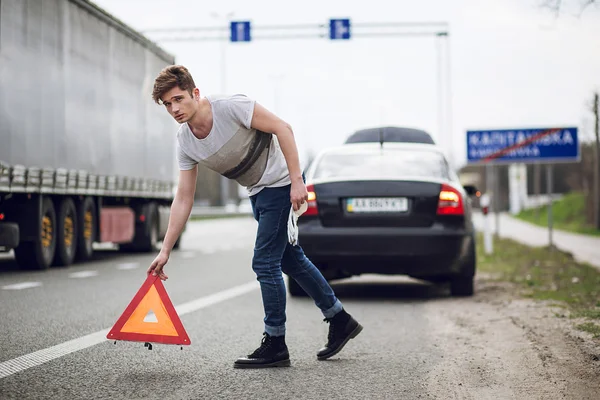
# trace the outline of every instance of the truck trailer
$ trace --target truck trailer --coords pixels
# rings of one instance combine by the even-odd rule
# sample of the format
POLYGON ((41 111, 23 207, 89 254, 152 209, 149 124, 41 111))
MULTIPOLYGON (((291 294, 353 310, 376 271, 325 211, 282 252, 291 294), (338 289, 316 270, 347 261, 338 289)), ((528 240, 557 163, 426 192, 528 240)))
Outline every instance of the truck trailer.
POLYGON ((46 269, 52 265, 66 266, 77 260, 86 260, 92 257, 95 243, 113 243, 128 251, 153 251, 164 237, 176 183, 175 136, 176 122, 152 101, 151 94, 154 77, 166 66, 175 63, 174 57, 128 26, 87 0, 48 0, 40 1, 0 0, 0 251, 13 250, 18 264, 23 269, 46 269))

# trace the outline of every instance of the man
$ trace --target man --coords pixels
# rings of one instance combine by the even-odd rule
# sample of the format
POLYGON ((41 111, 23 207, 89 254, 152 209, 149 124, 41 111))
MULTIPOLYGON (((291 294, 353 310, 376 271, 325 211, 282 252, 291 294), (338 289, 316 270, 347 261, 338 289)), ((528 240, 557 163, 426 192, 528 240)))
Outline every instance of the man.
POLYGON ((198 163, 203 165, 247 187, 258 228, 252 265, 260 284, 265 315, 264 322, 265 326, 261 346, 248 356, 239 358, 233 365, 237 368, 252 368, 290 366, 289 353, 285 342, 286 294, 282 271, 294 279, 311 296, 330 324, 327 345, 316 353, 319 360, 324 360, 338 353, 348 341, 360 333, 362 326, 345 311, 328 283, 299 247, 288 244, 287 225, 290 207, 297 211, 303 202, 307 201, 308 195, 300 167, 298 154, 292 130, 289 125, 257 103, 244 95, 201 98, 190 73, 184 66, 168 66, 160 72, 154 83, 153 98, 156 103, 162 104, 181 126, 177 134, 177 154, 180 171, 179 185, 172 206, 168 228, 161 251, 147 271, 166 280, 164 269, 171 251, 191 212, 194 197, 198 163))

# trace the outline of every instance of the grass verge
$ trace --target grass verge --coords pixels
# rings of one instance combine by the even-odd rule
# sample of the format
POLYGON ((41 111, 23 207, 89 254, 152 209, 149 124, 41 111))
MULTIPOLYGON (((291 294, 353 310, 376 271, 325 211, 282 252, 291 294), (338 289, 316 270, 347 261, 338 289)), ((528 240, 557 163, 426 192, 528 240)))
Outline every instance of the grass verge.
POLYGON ((592 333, 595 338, 600 338, 600 271, 586 264, 577 263, 570 254, 554 249, 529 247, 508 239, 494 239, 494 251, 492 255, 486 255, 483 248, 483 238, 480 233, 477 248, 478 270, 492 275, 495 279, 513 282, 521 287, 525 296, 536 299, 554 301, 569 311, 570 318, 581 318, 587 322, 577 325, 578 329, 592 333))
MULTIPOLYGON (((583 193, 575 192, 567 194, 559 200, 553 202, 552 212, 553 216, 553 224, 555 228, 567 231, 584 234, 600 236, 600 231, 591 225, 586 220, 586 215, 585 198, 583 193)), ((537 209, 532 209, 524 210, 515 217, 530 223, 541 226, 548 226, 548 207, 544 206, 537 209)))

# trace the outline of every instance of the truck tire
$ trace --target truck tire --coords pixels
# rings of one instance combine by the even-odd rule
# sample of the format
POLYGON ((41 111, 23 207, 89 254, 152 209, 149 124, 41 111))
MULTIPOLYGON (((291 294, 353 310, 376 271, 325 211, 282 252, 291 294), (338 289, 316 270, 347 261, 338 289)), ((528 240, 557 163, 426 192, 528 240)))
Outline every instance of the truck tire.
POLYGON ((150 202, 141 207, 140 213, 145 216, 143 223, 136 222, 135 235, 133 241, 130 243, 119 245, 121 251, 130 252, 152 252, 157 251, 159 239, 159 227, 158 208, 156 202, 150 202))
POLYGON ((53 202, 48 196, 41 199, 42 204, 39 231, 38 237, 32 241, 22 241, 18 247, 14 249, 17 262, 22 269, 36 269, 40 270, 49 268, 54 258, 56 243, 56 215, 53 202))
POLYGON ((57 230, 56 235, 57 239, 54 263, 55 266, 68 266, 73 263, 76 253, 78 241, 78 224, 77 211, 74 203, 71 197, 64 197, 60 203, 57 215, 57 230))
POLYGON ((141 252, 152 252, 156 250, 158 246, 159 228, 158 208, 156 202, 150 202, 143 208, 146 219, 145 223, 139 234, 136 231, 136 237, 133 245, 141 252))
POLYGON ((77 246, 76 257, 78 260, 85 261, 91 259, 93 255, 93 244, 96 239, 97 223, 96 208, 94 200, 90 197, 86 197, 82 202, 80 202, 77 208, 78 221, 77 246))

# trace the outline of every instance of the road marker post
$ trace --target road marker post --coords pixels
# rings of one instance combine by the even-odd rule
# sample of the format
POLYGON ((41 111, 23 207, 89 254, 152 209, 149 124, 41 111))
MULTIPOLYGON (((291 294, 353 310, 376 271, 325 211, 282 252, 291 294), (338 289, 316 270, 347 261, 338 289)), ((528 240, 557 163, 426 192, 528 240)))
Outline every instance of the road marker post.
POLYGON ((493 253, 493 249, 492 234, 490 224, 489 208, 490 206, 490 196, 486 193, 481 196, 480 200, 480 204, 484 218, 484 246, 485 252, 488 256, 493 253))

